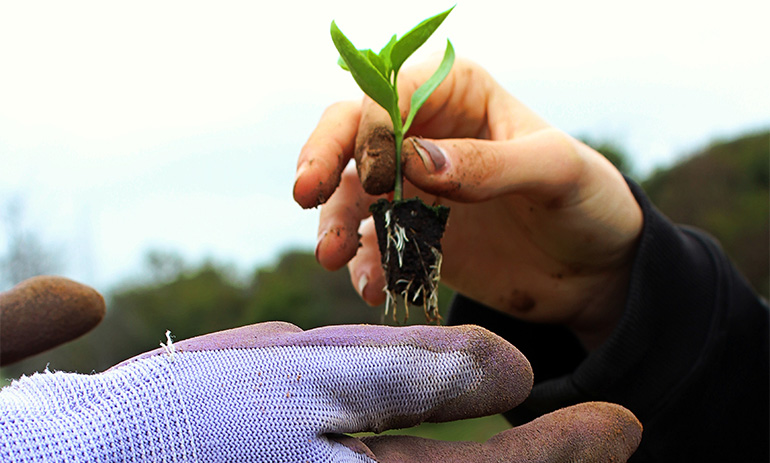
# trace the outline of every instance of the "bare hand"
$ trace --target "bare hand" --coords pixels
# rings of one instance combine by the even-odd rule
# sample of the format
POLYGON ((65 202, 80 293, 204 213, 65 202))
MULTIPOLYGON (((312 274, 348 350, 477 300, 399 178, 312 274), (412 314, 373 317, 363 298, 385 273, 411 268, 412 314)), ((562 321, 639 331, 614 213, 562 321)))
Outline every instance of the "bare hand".
MULTIPOLYGON (((447 204, 452 210, 444 241, 443 282, 463 294, 496 309, 531 321, 569 324, 588 347, 597 345, 611 330, 622 311, 635 244, 643 223, 641 211, 621 174, 601 154, 546 123, 497 84, 485 70, 468 61, 458 60, 449 76, 420 110, 404 143, 405 197, 420 195, 427 203, 447 204)), ((342 102, 329 107, 300 153, 294 197, 304 208, 322 205, 316 256, 323 267, 332 270, 348 264, 353 283, 366 302, 375 305, 384 302, 384 277, 368 208, 377 197, 365 192, 354 169, 344 170, 355 151, 378 126, 387 125, 387 114, 369 98, 360 103, 342 102)), ((434 71, 435 62, 401 72, 399 79, 400 102, 407 105, 412 92, 434 71)))

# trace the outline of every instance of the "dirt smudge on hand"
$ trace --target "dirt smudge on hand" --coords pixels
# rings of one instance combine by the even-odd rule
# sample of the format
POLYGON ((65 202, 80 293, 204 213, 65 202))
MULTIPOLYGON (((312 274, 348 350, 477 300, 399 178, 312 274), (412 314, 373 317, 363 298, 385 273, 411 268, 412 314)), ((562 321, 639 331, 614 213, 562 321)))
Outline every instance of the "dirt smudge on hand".
POLYGON ((510 295, 507 306, 510 312, 513 313, 523 314, 531 312, 536 306, 536 301, 527 292, 516 289, 510 295))

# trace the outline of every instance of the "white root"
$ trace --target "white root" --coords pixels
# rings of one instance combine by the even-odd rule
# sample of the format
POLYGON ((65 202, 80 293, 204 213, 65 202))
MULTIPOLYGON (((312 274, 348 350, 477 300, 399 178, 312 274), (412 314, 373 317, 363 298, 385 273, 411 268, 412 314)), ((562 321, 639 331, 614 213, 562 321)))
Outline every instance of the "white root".
MULTIPOLYGON (((438 309, 438 287, 443 256, 436 248, 430 248, 435 258, 435 263, 426 267, 425 262, 421 260, 422 268, 428 275, 428 284, 418 287, 409 301, 409 294, 413 281, 402 280, 396 281, 396 286, 406 284, 405 290, 398 292, 385 288, 386 295, 385 310, 385 316, 389 315, 391 308, 393 320, 397 320, 397 306, 399 297, 403 300, 405 312, 404 321, 408 320, 409 312, 409 303, 415 303, 422 298, 424 311, 428 321, 437 321, 441 319, 438 309)), ((418 243, 410 240, 404 227, 394 222, 390 210, 386 210, 384 219, 387 235, 385 266, 389 263, 391 245, 395 247, 399 268, 403 266, 403 255, 406 244, 412 242, 417 250, 417 254, 421 256, 418 243)))
MULTIPOLYGON (((395 247, 399 262, 399 268, 403 266, 403 251, 407 242, 409 241, 405 228, 398 223, 394 223, 391 228, 391 210, 387 210, 385 213, 385 220, 384 220, 387 233, 387 249, 389 250, 392 243, 395 247)), ((386 257, 386 261, 389 260, 389 252, 386 257)))
POLYGON ((397 321, 397 307, 399 298, 403 301, 405 313, 404 321, 408 320, 409 314, 409 303, 416 303, 422 299, 422 304, 426 319, 430 322, 441 320, 438 305, 438 293, 440 277, 440 272, 443 259, 443 255, 436 248, 430 248, 435 258, 435 264, 428 266, 429 272, 427 285, 421 285, 415 290, 410 299, 409 295, 414 281, 401 279, 396 282, 396 287, 406 285, 402 291, 389 290, 385 288, 386 295, 385 312, 385 316, 389 315, 391 308, 393 311, 392 316, 394 321, 397 321))
MULTIPOLYGON (((393 294, 394 293, 386 288, 385 287, 386 300, 385 302, 384 317, 387 317, 391 310, 391 308, 395 311, 395 300, 393 294)), ((395 317, 395 312, 394 313, 394 319, 395 317)))

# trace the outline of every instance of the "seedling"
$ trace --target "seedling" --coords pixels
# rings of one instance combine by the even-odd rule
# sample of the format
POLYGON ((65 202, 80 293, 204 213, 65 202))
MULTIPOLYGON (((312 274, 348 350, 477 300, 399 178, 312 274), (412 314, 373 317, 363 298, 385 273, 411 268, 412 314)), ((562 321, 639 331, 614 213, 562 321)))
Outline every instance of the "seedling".
MULTIPOLYGON (((435 73, 413 93, 407 118, 402 119, 397 88, 398 74, 403 64, 435 31, 454 7, 420 23, 399 39, 395 34, 378 54, 370 49, 358 50, 333 21, 331 25, 331 36, 340 56, 337 64, 351 73, 355 81, 364 92, 388 112, 393 126, 392 137, 395 174, 392 181, 389 172, 383 172, 385 179, 363 187, 371 194, 380 194, 393 190, 393 202, 381 199, 370 207, 373 216, 387 282, 385 314, 392 310, 395 320, 398 298, 403 299, 406 319, 409 304, 422 305, 427 319, 437 322, 441 319, 438 310, 438 286, 442 256, 440 241, 448 218, 449 208, 442 206, 428 206, 418 198, 404 200, 401 167, 401 152, 403 140, 419 109, 447 76, 454 62, 455 54, 451 43, 448 39, 443 59, 435 73)), ((360 170, 360 158, 356 155, 360 170)))

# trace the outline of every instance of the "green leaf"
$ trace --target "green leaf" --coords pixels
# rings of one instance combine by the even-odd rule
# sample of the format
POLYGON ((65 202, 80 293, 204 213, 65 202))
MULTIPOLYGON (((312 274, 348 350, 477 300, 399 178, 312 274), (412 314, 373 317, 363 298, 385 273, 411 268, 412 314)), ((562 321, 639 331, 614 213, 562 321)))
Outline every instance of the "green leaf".
POLYGON ((388 71, 384 62, 381 57, 370 49, 365 51, 367 57, 370 62, 380 73, 388 81, 388 71))
MULTIPOLYGON (((339 55, 337 63, 343 70, 348 71, 349 71, 349 69, 343 58, 339 55)), ((372 51, 371 49, 360 49, 359 51, 366 56, 368 60, 369 58, 371 63, 375 64, 370 58, 372 51)), ((379 57, 375 58, 379 60, 379 57)))
POLYGON ((447 40, 447 47, 443 58, 438 68, 431 77, 418 88, 412 95, 410 106, 410 110, 403 127, 403 132, 406 133, 419 109, 446 77, 450 71, 454 62, 455 54, 451 41, 447 40))
POLYGON ((337 64, 344 70, 349 72, 349 68, 347 66, 347 65, 341 56, 338 58, 337 64))
POLYGON ((382 49, 379 54, 380 57, 384 63, 386 68, 386 78, 390 79, 390 74, 393 69, 391 59, 391 51, 393 47, 397 40, 397 35, 394 34, 390 40, 382 49))
POLYGON ((364 92, 392 115, 398 113, 397 101, 395 93, 388 81, 381 75, 379 71, 369 60, 366 55, 357 49, 338 28, 334 21, 332 21, 331 28, 331 33, 332 39, 341 57, 347 66, 356 82, 364 92))
POLYGON ((381 50, 379 54, 383 59, 391 57, 390 56, 390 54, 394 44, 397 42, 397 36, 398 35, 394 34, 389 41, 381 50))
POLYGON ((436 30, 452 10, 454 6, 448 10, 423 21, 408 32, 392 46, 390 56, 393 69, 397 75, 400 68, 409 56, 411 56, 436 30))

